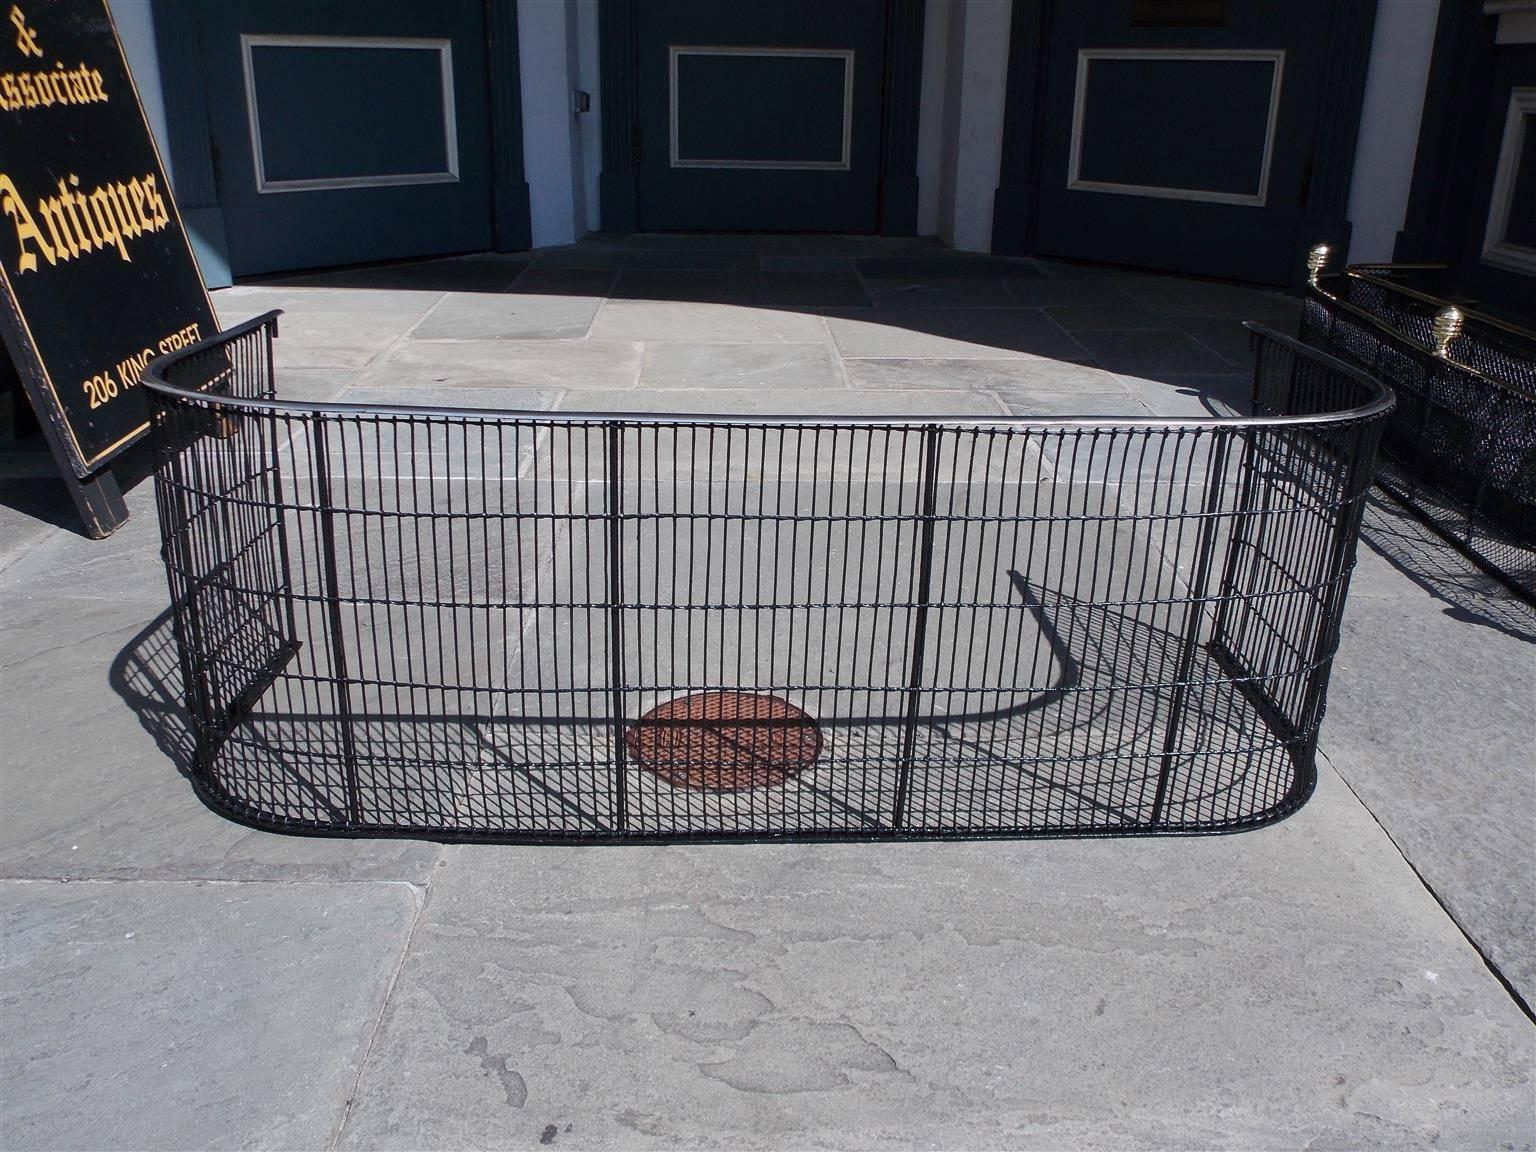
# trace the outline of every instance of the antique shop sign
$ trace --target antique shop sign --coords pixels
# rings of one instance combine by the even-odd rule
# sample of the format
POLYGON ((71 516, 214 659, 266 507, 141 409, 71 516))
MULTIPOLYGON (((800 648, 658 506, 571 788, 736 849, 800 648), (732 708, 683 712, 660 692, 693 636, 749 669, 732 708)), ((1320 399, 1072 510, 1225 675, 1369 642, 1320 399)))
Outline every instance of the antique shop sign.
POLYGON ((62 467, 85 480, 148 428, 138 376, 151 359, 216 332, 216 322, 104 0, 32 0, 0 11, 0 269, 4 339, 62 467))

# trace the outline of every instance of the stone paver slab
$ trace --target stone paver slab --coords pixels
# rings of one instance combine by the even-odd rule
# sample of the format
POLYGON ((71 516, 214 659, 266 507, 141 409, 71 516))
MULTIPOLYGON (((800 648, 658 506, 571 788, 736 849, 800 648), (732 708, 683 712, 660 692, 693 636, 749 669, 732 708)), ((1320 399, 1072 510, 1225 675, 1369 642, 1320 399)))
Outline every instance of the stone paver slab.
POLYGON ((278 395, 281 399, 323 403, 337 400, 346 389, 360 377, 360 371, 355 369, 316 369, 294 368, 282 370, 278 378, 278 395))
POLYGON ((417 405, 431 407, 484 409, 491 411, 540 411, 554 408, 564 393, 552 390, 510 387, 483 387, 428 384, 412 381, 383 384, 366 384, 349 387, 338 397, 345 402, 380 406, 417 405))
POLYGON ((0 997, 7 1036, 0 1053, 6 1090, 0 1100, 0 1129, 8 1149, 316 1148, 326 1146, 341 1123, 352 1086, 416 913, 416 895, 399 884, 11 883, 0 883, 5 945, 0 997))
POLYGON ((449 339, 486 340, 575 339, 585 336, 601 302, 597 299, 583 296, 506 293, 474 295, 454 294, 445 299, 412 333, 418 339, 436 340, 449 339))
POLYGON ((330 286, 301 282, 237 285, 211 293, 217 311, 227 323, 233 315, 252 316, 273 309, 281 309, 286 313, 315 312, 364 314, 377 316, 398 315, 420 317, 442 299, 443 291, 414 288, 396 289, 330 286))
POLYGON ((1109 329, 1167 329, 1170 323, 1158 314, 1138 305, 1063 305, 1046 307, 1047 314, 1057 323, 1070 332, 1109 329))
MULTIPOLYGON (((1173 322, 1177 327, 1233 365, 1244 368, 1252 366, 1251 335, 1240 320, 1232 317, 1178 317, 1173 322)), ((1294 335, 1295 325, 1270 316, 1267 321, 1267 326, 1275 328, 1285 335, 1294 335)))
POLYGON ((269 283, 294 284, 331 289, 353 287, 371 289, 428 291, 491 292, 503 291, 530 263, 528 254, 479 254, 465 257, 414 261, 331 271, 324 271, 272 278, 269 283))
POLYGON ((1130 392, 1123 390, 1117 393, 1104 391, 1067 391, 1057 392, 1029 389, 999 392, 999 397, 1011 415, 1023 418, 1051 418, 1073 416, 1110 417, 1132 419, 1145 418, 1148 414, 1146 407, 1130 392))
POLYGON ((579 296, 602 298, 608 295, 618 276, 617 270, 608 269, 545 269, 530 267, 507 289, 507 293, 556 296, 579 296))
POLYGON ((846 357, 951 358, 1010 358, 1027 355, 1075 360, 1087 355, 1075 341, 1037 309, 1014 308, 911 308, 883 307, 878 309, 827 310, 827 321, 841 354, 846 357))
POLYGON ((573 247, 588 251, 691 251, 714 252, 720 251, 750 254, 756 253, 764 237, 756 233, 709 232, 704 233, 644 232, 627 233, 609 232, 593 232, 582 238, 573 247))
POLYGON ((11 461, 10 475, 0 481, 0 574, 35 546, 50 540, 58 531, 78 533, 78 514, 68 493, 52 467, 52 461, 38 459, 28 475, 11 461))
POLYGON ((856 266, 860 274, 869 279, 912 278, 924 279, 1019 276, 1024 277, 1039 275, 1039 270, 1029 261, 1003 257, 958 254, 951 252, 940 252, 932 254, 886 255, 857 259, 856 266))
POLYGON ((646 347, 639 386, 667 390, 703 388, 709 389, 736 388, 783 389, 843 388, 843 379, 836 354, 824 344, 692 344, 652 343, 646 347))
POLYGON ((542 252, 536 258, 536 269, 705 270, 749 270, 757 267, 755 252, 713 246, 698 248, 670 246, 645 249, 629 247, 608 247, 593 245, 578 245, 542 252))
POLYGON ((620 300, 607 302, 593 323, 590 335, 593 340, 617 340, 710 343, 786 342, 793 343, 822 342, 828 338, 824 322, 819 315, 791 310, 774 310, 736 305, 620 300))
MULTIPOLYGON (((0 627, 0 730, 7 738, 0 764, 0 876, 53 878, 392 879, 423 881, 437 854, 437 846, 421 841, 293 838, 254 831, 214 814, 201 803, 183 773, 189 769, 192 735, 182 704, 181 682, 162 578, 151 599, 11 594, 0 627)), ((153 513, 138 508, 126 528, 149 521, 153 513)))
POLYGON ((942 254, 949 251, 937 237, 888 237, 863 235, 809 234, 768 234, 757 237, 756 247, 764 259, 788 256, 827 258, 868 258, 883 255, 929 255, 942 254))
POLYGON ((1070 306, 1083 307, 1124 307, 1134 304, 1130 297, 1120 291, 1108 278, 1100 276, 1083 276, 1069 277, 1030 275, 1008 277, 1007 284, 1008 292, 1016 305, 1023 307, 1070 306))
POLYGON ((643 345, 637 341, 611 340, 551 341, 436 341, 414 340, 401 343, 355 382, 371 386, 496 388, 500 387, 554 391, 585 388, 615 389, 633 386, 638 379, 643 345))
POLYGON ((1114 278, 1113 282, 1120 291, 1164 316, 1175 317, 1230 317, 1240 319, 1288 320, 1294 324, 1300 310, 1299 301, 1278 292, 1163 276, 1146 275, 1114 278))
POLYGON ((1250 374, 1234 372, 1193 374, 1160 372, 1147 376, 1124 374, 1119 377, 1124 385, 1154 414, 1176 417, 1247 414, 1251 408, 1252 379, 1250 374))
POLYGON ((1530 766, 1536 727, 1530 706, 1536 697, 1536 611, 1490 586, 1469 564, 1389 501, 1378 501, 1368 510, 1337 657, 1321 745, 1443 901, 1530 1005, 1536 1005, 1536 774, 1530 766))
POLYGON ((862 283, 849 267, 839 271, 812 271, 790 270, 706 272, 694 271, 625 271, 612 292, 615 299, 757 305, 767 307, 867 306, 869 302, 862 283))
POLYGON ((1102 366, 1114 372, 1141 375, 1170 372, 1179 373, 1220 373, 1231 369, 1231 365, 1185 334, 1168 330, 1120 330, 1087 330, 1074 333, 1077 340, 1102 366))
MULTIPOLYGON (((406 311, 382 314, 293 309, 280 319, 281 362, 315 368, 362 368, 370 363, 392 344, 403 337, 417 323, 418 314, 406 311)), ((221 319, 228 323, 233 319, 221 312, 221 319)))
POLYGON ((825 272, 839 273, 853 270, 853 266, 850 258, 837 256, 793 255, 774 256, 765 254, 759 261, 764 271, 825 272))
POLYGON ((1494 1147, 1528 1140, 1536 1114, 1531 1078, 1536 1034, 1340 781, 1327 772, 1318 798, 1291 821, 1261 833, 1201 840, 613 849, 450 849, 363 1075, 343 1148, 485 1147, 548 1141, 582 1148, 1248 1146, 1494 1147))
MULTIPOLYGON (((0 618, 0 627, 15 624, 19 613, 18 602, 39 595, 145 601, 163 606, 167 595, 164 569, 158 552, 160 539, 154 501, 153 482, 146 479, 131 487, 124 496, 131 518, 117 532, 102 541, 91 540, 81 532, 61 531, 37 538, 33 545, 17 553, 0 572, 0 594, 7 595, 7 610, 0 618)), ((51 642, 47 632, 34 639, 51 642)))
POLYGON ((948 389, 995 392, 1096 392, 1123 396, 1126 389, 1117 377, 1100 369, 1075 363, 1035 357, 1008 360, 923 358, 846 359, 844 363, 851 387, 875 390, 948 389))
POLYGON ((931 278, 899 277, 883 279, 866 278, 864 282, 875 305, 885 307, 1017 307, 1019 302, 1008 293, 1003 277, 951 277, 931 278))

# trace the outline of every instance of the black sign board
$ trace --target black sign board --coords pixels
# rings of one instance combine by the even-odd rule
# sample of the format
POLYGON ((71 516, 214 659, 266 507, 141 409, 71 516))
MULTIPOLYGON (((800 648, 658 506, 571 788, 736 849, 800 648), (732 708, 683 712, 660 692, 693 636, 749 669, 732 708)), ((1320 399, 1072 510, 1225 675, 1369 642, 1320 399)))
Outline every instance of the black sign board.
POLYGON ((0 330, 63 471, 75 482, 76 498, 92 535, 106 535, 127 515, 104 465, 148 429, 139 376, 147 361, 217 331, 216 321, 104 0, 25 0, 0 11, 0 277, 4 290, 0 330))

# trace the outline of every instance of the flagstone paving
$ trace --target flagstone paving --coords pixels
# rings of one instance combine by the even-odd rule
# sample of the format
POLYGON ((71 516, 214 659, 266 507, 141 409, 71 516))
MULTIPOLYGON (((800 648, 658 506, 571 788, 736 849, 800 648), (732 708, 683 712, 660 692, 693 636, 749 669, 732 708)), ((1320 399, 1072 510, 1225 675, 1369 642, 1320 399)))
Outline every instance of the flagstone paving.
MULTIPOLYGON (((106 542, 80 537, 36 438, 0 446, 0 905, 4 906, 0 1142, 5 1148, 360 1147, 1531 1147, 1536 1141, 1536 1024, 1536 773, 1536 618, 1385 502, 1369 511, 1323 736, 1318 794, 1294 818, 1261 831, 1211 839, 540 849, 284 837, 236 826, 201 807, 182 775, 190 751, 157 551, 152 485, 129 487, 130 523, 106 542)), ((954 254, 931 241, 836 237, 599 236, 563 249, 311 274, 215 293, 224 322, 283 307, 278 358, 282 394, 299 399, 608 412, 1195 415, 1240 407, 1248 384, 1243 318, 1294 331, 1297 303, 1280 293, 1113 270, 954 254)))

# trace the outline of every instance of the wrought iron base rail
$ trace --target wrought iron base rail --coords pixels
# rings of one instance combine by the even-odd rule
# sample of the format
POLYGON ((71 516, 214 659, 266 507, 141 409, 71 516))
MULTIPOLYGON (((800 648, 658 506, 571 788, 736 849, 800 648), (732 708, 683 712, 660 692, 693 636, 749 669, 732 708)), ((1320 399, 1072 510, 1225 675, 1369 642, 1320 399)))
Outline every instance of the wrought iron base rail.
POLYGON ((153 364, 145 379, 153 416, 157 495, 174 630, 196 743, 193 780, 218 811, 262 827, 296 832, 519 840, 1076 835, 1230 831, 1273 821, 1300 806, 1313 788, 1315 743, 1376 445, 1392 398, 1367 376, 1283 336, 1255 328, 1254 415, 1227 419, 756 419, 587 415, 294 403, 275 397, 272 313, 153 364))
POLYGON ((1536 605, 1536 334, 1460 308, 1434 295, 1438 265, 1360 265, 1321 275, 1327 252, 1315 250, 1301 326, 1301 339, 1383 380, 1396 393, 1398 405, 1384 431, 1378 465, 1378 485, 1520 598, 1536 605))

